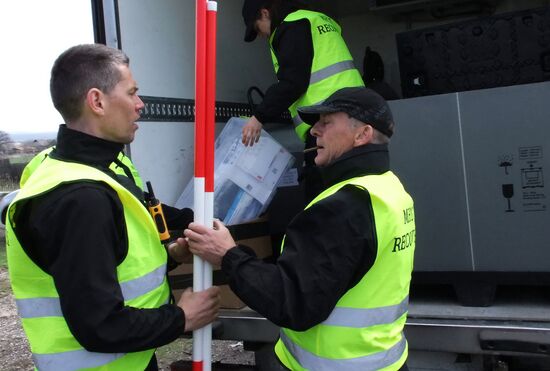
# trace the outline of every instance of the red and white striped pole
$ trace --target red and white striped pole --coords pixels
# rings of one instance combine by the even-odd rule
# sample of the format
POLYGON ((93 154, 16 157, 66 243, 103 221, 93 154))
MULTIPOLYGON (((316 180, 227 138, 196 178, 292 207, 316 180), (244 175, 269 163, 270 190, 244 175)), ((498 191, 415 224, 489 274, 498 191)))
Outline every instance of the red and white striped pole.
MULTIPOLYGON (((212 228, 213 227, 214 197, 214 148, 215 126, 216 76, 216 57, 217 5, 217 1, 207 1, 207 22, 206 63, 206 117, 205 140, 205 203, 204 224, 212 228)), ((203 342, 203 353, 204 367, 203 371, 211 371, 212 324, 210 324, 204 327, 203 342)), ((204 261, 203 268, 204 290, 212 286, 212 266, 208 262, 204 261)))
MULTIPOLYGON (((214 172, 215 103, 216 83, 216 41, 217 1, 196 0, 196 37, 195 126, 195 167, 194 190, 194 203, 195 221, 209 227, 213 227, 214 172)), ((211 371, 211 357, 212 331, 211 324, 193 332, 193 371, 211 371)), ((212 266, 196 256, 194 257, 193 286, 194 291, 202 291, 212 286, 212 266)))
MULTIPOLYGON (((195 73, 195 141, 194 145, 195 151, 194 194, 194 220, 201 224, 205 224, 205 207, 204 203, 205 199, 204 195, 205 185, 205 152, 206 102, 206 0, 196 0, 196 29, 195 34, 196 38, 195 73)), ((203 371, 204 349, 204 336, 205 330, 202 328, 193 331, 193 371, 203 371)), ((200 257, 194 256, 193 261, 193 290, 196 292, 204 290, 203 261, 200 257)))

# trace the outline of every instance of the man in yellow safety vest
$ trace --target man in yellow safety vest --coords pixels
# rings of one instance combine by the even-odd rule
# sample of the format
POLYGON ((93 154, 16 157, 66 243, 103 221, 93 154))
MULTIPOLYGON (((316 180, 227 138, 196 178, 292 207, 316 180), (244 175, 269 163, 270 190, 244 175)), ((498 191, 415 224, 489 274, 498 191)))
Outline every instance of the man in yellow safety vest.
POLYGON ((185 232, 191 252, 215 264, 220 264, 233 291, 250 307, 281 327, 280 338, 275 347, 276 356, 287 370, 406 370, 408 347, 403 331, 408 311, 408 299, 415 245, 415 225, 413 201, 389 166, 388 142, 394 131, 394 123, 389 107, 383 98, 370 88, 342 88, 330 96, 322 104, 298 108, 301 119, 312 126, 311 133, 315 136, 318 149, 315 162, 322 172, 325 189, 296 216, 287 227, 281 248, 281 255, 275 264, 264 263, 248 247, 236 244, 229 232, 221 222, 215 221, 213 230, 192 222, 185 232))
MULTIPOLYGON (((305 144, 305 148, 311 148, 316 140, 309 132, 311 125, 303 121, 298 114, 297 107, 318 104, 340 88, 364 86, 361 75, 356 67, 343 37, 341 28, 335 20, 325 14, 305 9, 303 4, 294 0, 244 0, 242 14, 246 28, 245 35, 245 42, 253 41, 257 35, 268 39, 274 69, 278 80, 267 89, 260 103, 254 107, 253 115, 244 126, 242 132, 242 140, 245 145, 253 145, 259 138, 263 123, 276 121, 283 112, 289 111, 297 135, 305 144)), ((306 201, 310 201, 321 189, 321 181, 315 169, 313 160, 315 156, 314 151, 304 154, 305 166, 303 175, 306 201)))
POLYGON ((59 128, 56 146, 46 155, 40 156, 28 170, 19 192, 7 209, 6 233, 8 265, 11 283, 24 331, 29 341, 35 365, 38 370, 158 370, 154 350, 176 339, 185 332, 200 328, 214 320, 219 307, 219 289, 215 288, 200 292, 185 291, 178 303, 172 303, 166 275, 169 255, 176 260, 182 260, 184 245, 180 243, 168 251, 162 244, 154 221, 143 202, 143 194, 138 173, 118 170, 119 166, 135 169, 127 157, 125 166, 119 158, 124 145, 133 141, 143 103, 137 93, 138 88, 130 70, 128 57, 122 51, 97 44, 71 47, 58 57, 52 69, 50 87, 53 103, 66 123, 59 128))

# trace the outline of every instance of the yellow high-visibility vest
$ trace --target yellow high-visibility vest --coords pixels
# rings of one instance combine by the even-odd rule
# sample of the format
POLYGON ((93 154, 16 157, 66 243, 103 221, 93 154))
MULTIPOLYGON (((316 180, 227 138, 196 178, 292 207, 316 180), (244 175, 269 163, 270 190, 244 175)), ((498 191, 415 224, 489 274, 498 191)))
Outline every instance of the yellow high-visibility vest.
MULTIPOLYGON (((283 22, 289 22, 307 18, 311 27, 313 49, 313 57, 309 85, 306 92, 293 103, 289 108, 296 132, 301 140, 305 141, 307 132, 311 126, 303 122, 298 115, 297 108, 321 103, 336 91, 346 87, 354 87, 365 86, 362 78, 355 66, 351 55, 341 34, 341 27, 331 18, 321 13, 307 10, 298 10, 286 16, 283 22)), ((276 74, 280 67, 272 45, 276 29, 269 39, 273 64, 276 74)))
POLYGON ((397 370, 405 363, 408 353, 408 347, 403 332, 407 314, 409 289, 413 264, 415 244, 415 229, 413 200, 404 189, 400 181, 391 171, 379 175, 369 175, 350 179, 337 184, 329 188, 316 197, 306 208, 333 194, 348 184, 356 185, 369 193, 374 214, 377 249, 377 254, 374 264, 357 285, 349 290, 340 298, 332 312, 325 321, 305 331, 298 331, 282 328, 280 332, 280 338, 275 347, 275 352, 283 364, 291 370, 306 370, 325 371, 344 370, 348 371, 389 370, 397 370))
POLYGON ((15 233, 16 228, 14 216, 20 203, 50 191, 65 183, 85 180, 105 183, 115 190, 123 206, 128 242, 128 251, 126 256, 117 268, 117 275, 124 299, 125 305, 137 308, 157 308, 169 301, 170 294, 166 276, 167 254, 160 241, 154 221, 140 200, 110 176, 92 167, 82 164, 65 162, 46 157, 34 171, 9 207, 6 228, 7 254, 10 279, 23 328, 29 341, 36 369, 53 371, 82 369, 91 370, 113 370, 120 371, 144 369, 148 365, 155 349, 129 353, 99 353, 86 351, 73 336, 62 313, 58 294, 52 276, 45 272, 33 262, 22 247, 15 233))

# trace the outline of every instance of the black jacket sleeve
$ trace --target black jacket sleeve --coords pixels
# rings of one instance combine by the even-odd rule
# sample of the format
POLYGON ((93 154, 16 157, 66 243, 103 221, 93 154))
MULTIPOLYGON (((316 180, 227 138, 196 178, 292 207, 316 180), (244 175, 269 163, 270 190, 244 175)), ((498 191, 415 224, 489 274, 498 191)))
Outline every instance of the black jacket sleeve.
POLYGON ((157 309, 141 309, 125 306, 115 270, 127 254, 127 244, 122 207, 114 191, 106 186, 95 183, 80 183, 61 187, 33 201, 32 205, 27 205, 29 220, 21 231, 28 236, 24 243, 31 258, 53 277, 60 299, 62 311, 75 338, 89 351, 113 353, 118 352, 131 352, 154 348, 169 343, 182 334, 185 326, 185 318, 182 309, 169 303, 157 309))
POLYGON ((179 209, 168 205, 162 204, 163 210, 165 217, 168 229, 173 230, 183 230, 187 228, 188 224, 192 222, 194 218, 194 214, 192 209, 188 208, 179 209))
POLYGON ((299 21, 289 22, 284 22, 279 26, 275 32, 273 43, 273 47, 279 63, 279 69, 277 75, 278 82, 269 87, 266 92, 263 100, 255 109, 254 114, 259 121, 263 123, 275 120, 284 112, 302 95, 305 93, 309 85, 313 55, 313 47, 310 24, 308 20, 304 19, 299 21))
POLYGON ((277 325, 299 331, 305 330, 325 320, 344 293, 356 284, 372 266, 376 256, 376 245, 371 203, 368 193, 353 186, 348 186, 331 196, 317 203, 297 216, 288 227, 283 252, 276 264, 265 263, 255 257, 253 251, 242 245, 229 250, 222 260, 222 269, 228 275, 231 288, 247 305, 277 325))

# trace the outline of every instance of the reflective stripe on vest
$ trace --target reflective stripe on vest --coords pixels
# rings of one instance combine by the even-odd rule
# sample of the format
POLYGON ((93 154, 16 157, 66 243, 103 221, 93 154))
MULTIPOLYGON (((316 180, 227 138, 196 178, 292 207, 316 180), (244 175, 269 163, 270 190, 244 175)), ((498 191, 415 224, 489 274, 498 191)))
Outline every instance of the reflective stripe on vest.
POLYGON ((407 346, 404 336, 401 340, 388 350, 356 358, 340 359, 331 359, 318 356, 300 347, 289 339, 283 331, 280 331, 280 339, 289 351, 291 352, 295 359, 299 359, 302 367, 307 370, 324 371, 344 370, 347 371, 375 371, 391 365, 400 359, 407 346))
POLYGON ((73 371, 86 368, 99 367, 105 365, 125 356, 125 353, 105 353, 89 352, 85 350, 77 350, 60 353, 46 354, 33 354, 32 357, 37 370, 73 371))
MULTIPOLYGON (((101 366, 106 365, 124 356, 129 353, 105 353, 91 352, 84 349, 46 354, 33 353, 32 356, 33 361, 38 370, 43 370, 68 371, 101 366)), ((60 303, 58 298, 34 298, 32 299, 22 299, 16 300, 18 312, 21 318, 58 317, 63 317, 60 303)), ((163 304, 169 304, 169 298, 163 304)))
POLYGON ((27 299, 17 299, 15 300, 17 307, 20 318, 56 317, 63 317, 60 303, 59 298, 29 298, 27 299))
MULTIPOLYGON (((58 298, 31 298, 27 299, 20 299, 16 300, 17 309, 20 317, 23 318, 55 317, 63 317, 60 302, 58 298)), ((167 299, 164 304, 168 303, 170 299, 167 299)))
MULTIPOLYGON (((294 124, 296 133, 302 141, 305 141, 307 132, 311 126, 303 122, 299 117, 297 111, 298 107, 321 103, 333 93, 341 88, 348 87, 364 86, 361 76, 353 63, 353 59, 341 35, 340 26, 331 18, 321 13, 305 10, 298 10, 286 16, 283 22, 289 22, 306 19, 310 22, 313 51, 313 58, 311 68, 309 85, 305 93, 301 96, 288 108, 294 124), (319 33, 320 28, 329 29, 330 31, 319 33)), ((279 67, 277 57, 274 52, 273 42, 277 29, 269 37, 273 66, 277 74, 279 67)))
POLYGON ((158 268, 147 274, 143 276, 139 277, 135 279, 120 283, 121 290, 125 301, 130 300, 145 294, 155 289, 163 284, 166 274, 166 263, 158 268))
POLYGON ((376 308, 361 308, 335 307, 332 312, 326 320, 321 323, 324 325, 359 328, 372 326, 392 323, 396 321, 405 314, 407 313, 408 307, 408 295, 401 303, 396 305, 376 308))
MULTIPOLYGON (((145 294, 159 287, 163 284, 166 271, 166 264, 143 276, 126 282, 120 283, 121 290, 125 301, 127 301, 145 294)), ((21 318, 32 318, 41 317, 62 316, 61 308, 59 298, 29 298, 27 299, 15 299, 18 311, 21 318)))
POLYGON ((348 60, 346 61, 342 61, 326 67, 320 70, 311 73, 310 80, 310 85, 314 84, 330 77, 339 73, 343 72, 347 70, 355 69, 355 66, 352 60, 348 60))

